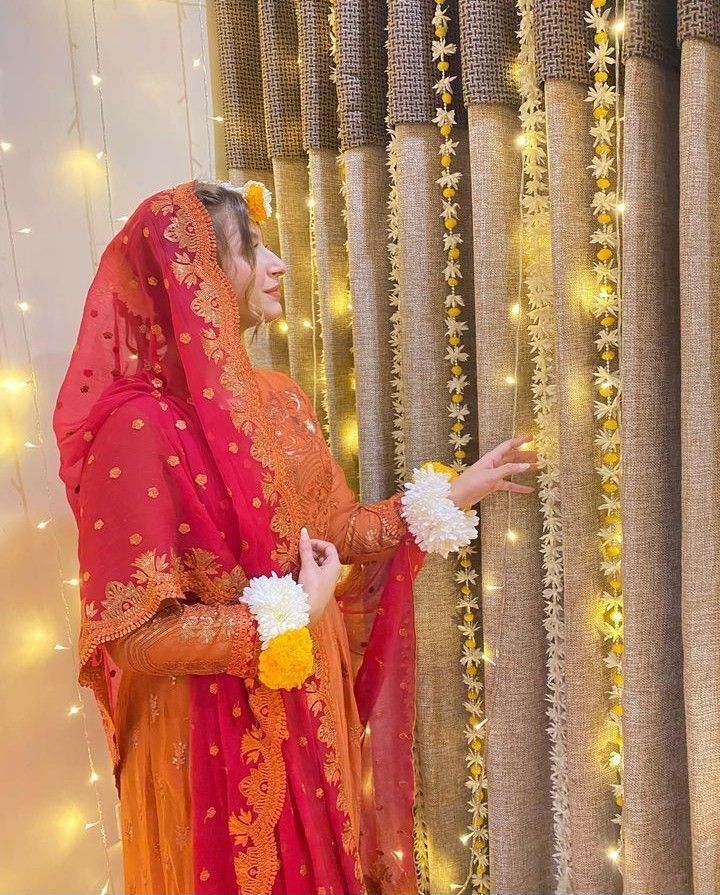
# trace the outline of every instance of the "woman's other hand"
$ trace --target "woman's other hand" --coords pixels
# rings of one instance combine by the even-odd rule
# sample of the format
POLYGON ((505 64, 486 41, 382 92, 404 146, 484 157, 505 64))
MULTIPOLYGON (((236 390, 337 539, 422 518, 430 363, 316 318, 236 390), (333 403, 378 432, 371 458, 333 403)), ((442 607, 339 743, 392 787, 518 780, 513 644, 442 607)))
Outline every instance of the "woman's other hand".
POLYGON ((523 494, 528 494, 534 491, 533 487, 506 480, 507 477, 535 471, 537 467, 537 452, 533 450, 519 450, 520 446, 531 440, 527 438, 521 437, 505 441, 487 453, 451 482, 450 497, 456 505, 462 508, 469 508, 494 491, 507 491, 523 494))
POLYGON ((300 533, 299 550, 301 566, 297 582, 304 587, 309 599, 311 625, 321 618, 327 605, 334 596, 335 588, 340 576, 341 566, 336 548, 331 542, 318 539, 311 539, 305 527, 300 533))

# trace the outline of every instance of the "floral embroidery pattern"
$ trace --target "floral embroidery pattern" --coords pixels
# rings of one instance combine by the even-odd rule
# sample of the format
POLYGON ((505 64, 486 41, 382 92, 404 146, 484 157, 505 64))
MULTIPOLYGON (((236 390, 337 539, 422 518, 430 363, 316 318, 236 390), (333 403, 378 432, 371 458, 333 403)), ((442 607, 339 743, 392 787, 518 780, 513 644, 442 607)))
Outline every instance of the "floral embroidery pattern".
POLYGON ((251 454, 263 467, 263 497, 273 509, 272 529, 280 538, 273 556, 284 574, 291 571, 298 555, 299 529, 307 522, 305 505, 275 431, 276 423, 262 405, 255 372, 241 341, 237 304, 230 282, 217 263, 215 235, 210 222, 197 214, 194 222, 192 213, 201 203, 194 193, 192 184, 182 184, 172 194, 158 199, 152 206, 153 213, 172 216, 164 231, 165 238, 179 246, 173 269, 178 282, 197 286, 190 308, 210 326, 202 331, 205 355, 220 366, 220 384, 234 397, 229 410, 235 428, 251 439, 251 454))
POLYGON ((324 762, 325 780, 337 789, 336 803, 337 811, 343 815, 342 845, 346 854, 353 856, 355 861, 355 871, 358 881, 363 882, 363 874, 358 850, 359 832, 353 828, 347 796, 343 784, 338 757, 336 737, 337 722, 333 717, 327 684, 326 659, 319 641, 314 640, 314 649, 317 674, 305 684, 308 705, 312 714, 318 721, 317 739, 326 746, 324 762))
POLYGON ((241 753, 247 764, 253 766, 250 772, 240 783, 240 792, 248 806, 229 816, 228 828, 237 850, 233 861, 239 892, 270 892, 280 866, 275 839, 275 827, 281 814, 286 792, 285 764, 282 754, 282 742, 289 736, 282 694, 257 684, 247 695, 257 722, 244 735, 241 742, 241 753))
POLYGON ((228 572, 220 572, 217 556, 204 549, 191 548, 181 558, 174 552, 158 555, 156 550, 145 551, 133 563, 135 571, 130 582, 111 581, 106 585, 105 596, 101 606, 90 600, 85 606, 85 623, 82 627, 80 641, 80 660, 83 665, 99 644, 123 636, 148 621, 166 600, 182 600, 187 592, 197 593, 205 603, 228 603, 237 601, 248 581, 247 576, 239 565, 228 572))

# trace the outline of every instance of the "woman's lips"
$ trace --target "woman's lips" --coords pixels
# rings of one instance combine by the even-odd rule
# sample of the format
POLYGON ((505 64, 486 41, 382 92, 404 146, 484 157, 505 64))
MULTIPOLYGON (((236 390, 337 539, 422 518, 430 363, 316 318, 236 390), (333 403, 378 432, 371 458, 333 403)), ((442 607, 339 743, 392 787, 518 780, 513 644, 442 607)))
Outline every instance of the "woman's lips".
POLYGON ((275 288, 270 290, 265 290, 267 294, 268 294, 274 297, 279 300, 280 296, 280 291, 279 286, 275 288))

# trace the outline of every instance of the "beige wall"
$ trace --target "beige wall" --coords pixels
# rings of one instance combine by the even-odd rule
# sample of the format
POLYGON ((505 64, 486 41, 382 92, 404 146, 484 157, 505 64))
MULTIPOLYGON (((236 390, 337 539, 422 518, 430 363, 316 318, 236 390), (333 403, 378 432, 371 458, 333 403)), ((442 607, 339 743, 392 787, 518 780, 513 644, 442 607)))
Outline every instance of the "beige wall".
POLYGON ((0 152, 8 209, 0 202, 0 385, 8 369, 26 379, 30 371, 18 299, 10 231, 30 227, 30 234, 12 234, 22 299, 30 306, 24 318, 37 387, 43 449, 23 447, 26 441, 38 442, 37 419, 30 387, 13 396, 0 386, 0 555, 2 622, 0 626, 0 792, 0 893, 94 893, 123 891, 114 791, 102 733, 89 691, 83 691, 82 712, 70 716, 69 707, 80 704, 75 682, 76 587, 61 582, 76 577, 75 530, 56 472, 59 463, 49 422, 54 398, 76 335, 81 309, 95 263, 121 216, 129 214, 143 197, 165 186, 214 172, 215 140, 222 135, 213 115, 204 3, 167 0, 95 0, 111 200, 110 211, 104 159, 94 158, 103 148, 100 93, 90 80, 97 68, 91 0, 0 0, 0 141, 12 142, 12 150, 0 152), (72 33, 80 144, 68 31, 68 14, 72 33), (98 801, 102 807, 108 857, 100 826, 84 827, 99 820, 98 801), (88 742, 99 780, 91 784, 88 742), (55 645, 71 644, 74 650, 55 650, 55 645), (47 528, 37 529, 37 522, 52 519, 47 528))

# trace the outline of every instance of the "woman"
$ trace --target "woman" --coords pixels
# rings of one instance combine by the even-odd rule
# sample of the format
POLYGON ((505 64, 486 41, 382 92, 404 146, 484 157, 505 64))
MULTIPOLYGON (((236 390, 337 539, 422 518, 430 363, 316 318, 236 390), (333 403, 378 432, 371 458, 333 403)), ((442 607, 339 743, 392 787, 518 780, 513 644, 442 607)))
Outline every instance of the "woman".
POLYGON ((505 443, 457 477, 432 464, 388 500, 360 506, 328 449, 310 401, 290 377, 251 366, 242 335, 246 330, 283 312, 277 284, 285 265, 263 243, 260 225, 271 214, 269 192, 255 181, 240 187, 192 182, 156 194, 143 202, 107 247, 87 298, 78 340, 53 419, 61 453, 61 473, 78 524, 81 589, 80 681, 93 688, 104 721, 120 798, 127 893, 312 893, 415 892, 412 835, 415 654, 412 584, 427 551, 458 549, 476 535, 477 517, 469 507, 493 490, 532 491, 505 478, 535 466, 535 454, 517 450, 522 438, 505 443))

